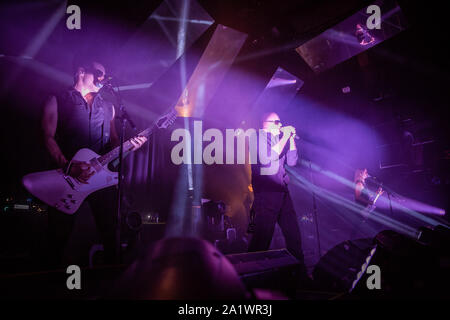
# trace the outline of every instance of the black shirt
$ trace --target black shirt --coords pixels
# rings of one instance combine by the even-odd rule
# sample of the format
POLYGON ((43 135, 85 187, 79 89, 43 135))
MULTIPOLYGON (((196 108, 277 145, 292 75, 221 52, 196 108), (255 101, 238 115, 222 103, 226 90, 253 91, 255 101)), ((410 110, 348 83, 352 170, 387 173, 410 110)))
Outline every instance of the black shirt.
MULTIPOLYGON (((259 160, 257 164, 252 164, 251 168, 252 170, 252 185, 254 193, 263 192, 288 192, 287 186, 290 181, 285 169, 285 165, 294 166, 297 164, 298 156, 297 150, 289 150, 289 140, 285 146, 280 155, 274 159, 270 164, 262 165, 259 160), (263 174, 265 173, 274 173, 272 174, 263 174), (272 165, 273 167, 269 170, 272 165)), ((267 135, 267 150, 265 150, 267 155, 276 155, 275 151, 270 148, 279 142, 279 136, 275 136, 269 133, 267 135)))
POLYGON ((96 94, 93 100, 91 109, 79 91, 72 88, 57 97, 58 101, 58 122, 57 126, 56 139, 64 155, 67 159, 71 159, 78 150, 82 148, 89 148, 97 153, 102 153, 108 150, 110 139, 110 123, 113 117, 113 104, 103 99, 100 94, 96 94))

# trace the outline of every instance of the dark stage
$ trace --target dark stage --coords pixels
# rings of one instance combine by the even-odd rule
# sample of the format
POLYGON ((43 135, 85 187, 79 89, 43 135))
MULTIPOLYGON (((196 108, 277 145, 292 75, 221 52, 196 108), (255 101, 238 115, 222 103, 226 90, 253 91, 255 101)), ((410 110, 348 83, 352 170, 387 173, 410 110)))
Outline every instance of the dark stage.
MULTIPOLYGON (((129 300, 242 300, 350 300, 449 299, 450 265, 448 97, 449 72, 446 15, 442 2, 380 1, 169 0, 125 2, 40 0, 36 1, 8 1, 0 3, 0 74, 1 128, 0 299, 129 300)), ((229 309, 230 314, 268 316, 271 306, 261 304, 255 309, 229 309)), ((188 305, 177 314, 189 314, 188 305)))

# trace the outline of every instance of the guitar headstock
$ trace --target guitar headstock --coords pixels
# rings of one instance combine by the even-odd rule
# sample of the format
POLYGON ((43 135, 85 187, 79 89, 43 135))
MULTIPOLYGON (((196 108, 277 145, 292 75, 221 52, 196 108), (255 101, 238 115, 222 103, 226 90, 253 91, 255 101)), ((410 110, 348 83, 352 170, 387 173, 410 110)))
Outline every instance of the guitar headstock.
POLYGON ((173 124, 177 117, 177 113, 176 110, 172 109, 171 112, 168 113, 159 118, 156 122, 156 126, 159 128, 167 128, 173 124))

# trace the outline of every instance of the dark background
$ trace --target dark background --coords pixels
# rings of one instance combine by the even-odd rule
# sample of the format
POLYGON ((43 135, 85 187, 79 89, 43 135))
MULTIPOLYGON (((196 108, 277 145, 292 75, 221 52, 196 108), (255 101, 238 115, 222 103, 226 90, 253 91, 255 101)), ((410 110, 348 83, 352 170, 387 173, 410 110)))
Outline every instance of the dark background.
MULTIPOLYGON (((383 155, 374 152, 376 143, 354 144, 356 157, 347 158, 346 167, 333 167, 333 152, 326 158, 306 143, 301 156, 352 181, 354 167, 364 166, 399 193, 448 211, 449 161, 448 128, 448 27, 443 2, 398 1, 410 25, 408 29, 367 51, 316 76, 295 51, 296 47, 349 16, 369 3, 365 1, 222 1, 200 0, 200 4, 216 22, 185 53, 188 77, 193 71, 217 24, 223 24, 249 35, 236 60, 211 103, 222 114, 236 115, 224 120, 223 126, 235 127, 246 116, 246 111, 262 91, 275 70, 280 66, 306 83, 289 105, 279 109, 281 117, 289 120, 301 131, 303 139, 317 146, 321 128, 332 130, 336 122, 352 119, 377 133, 378 137, 387 144, 398 143, 383 155), (419 150, 413 150, 405 131, 413 133, 414 142, 435 141, 419 150), (403 166, 380 170, 379 157, 390 156, 382 161, 403 166), (351 93, 343 94, 341 89, 346 86, 351 87, 351 93), (238 93, 239 99, 229 99, 238 93)), ((39 134, 39 120, 43 102, 46 96, 65 87, 50 76, 49 70, 24 67, 28 63, 27 59, 19 58, 51 15, 59 1, 21 1, 0 4, 0 55, 0 71, 2 123, 1 128, 1 196, 23 200, 28 196, 20 185, 20 179, 25 173, 41 170, 49 165, 39 134)), ((100 56, 112 74, 118 74, 137 61, 120 60, 123 45, 162 1, 130 1, 117 3, 104 1, 76 1, 82 10, 82 29, 74 31, 66 30, 64 17, 57 22, 56 27, 34 56, 34 60, 70 75, 74 53, 79 51, 90 52, 100 56)), ((181 94, 177 62, 147 90, 137 93, 127 92, 126 97, 135 102, 147 101, 154 118, 138 118, 139 111, 129 110, 139 127, 145 127, 159 114, 175 103, 181 94)), ((324 199, 318 206, 320 226, 324 251, 344 238, 346 225, 324 199)), ((299 219, 311 216, 311 197, 293 184, 294 199, 299 219)), ((331 189, 335 187, 319 175, 312 180, 321 186, 331 189)), ((312 225, 306 224, 303 237, 314 236, 312 225)), ((336 187, 336 191, 352 200, 353 193, 336 187)), ((314 255, 314 241, 306 242, 307 249, 314 255)), ((309 179, 310 173, 302 167, 299 172, 309 179)), ((415 227, 422 223, 404 218, 415 227)))

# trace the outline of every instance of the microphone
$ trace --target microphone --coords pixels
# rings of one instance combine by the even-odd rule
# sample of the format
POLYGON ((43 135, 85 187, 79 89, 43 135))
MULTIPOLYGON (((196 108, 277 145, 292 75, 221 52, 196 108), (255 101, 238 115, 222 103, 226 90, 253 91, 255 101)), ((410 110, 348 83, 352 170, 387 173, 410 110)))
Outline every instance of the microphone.
MULTIPOLYGON (((120 94, 119 93, 113 86, 111 82, 112 78, 111 76, 104 76, 106 77, 102 80, 95 83, 95 85, 99 88, 98 92, 99 94, 104 100, 109 102, 117 106, 120 106, 121 102, 120 94)), ((130 121, 129 121, 131 125, 134 130, 134 124, 130 121)))
POLYGON ((377 185, 382 186, 383 184, 383 182, 381 181, 376 177, 369 174, 368 175, 367 179, 371 180, 372 182, 373 183, 377 185))
POLYGON ((97 79, 95 83, 95 85, 99 88, 101 88, 106 85, 111 85, 111 80, 114 78, 111 76, 105 76, 103 80, 99 80, 97 79))
MULTIPOLYGON (((299 138, 295 132, 293 135, 295 140, 300 140, 300 136, 299 138)), ((291 133, 291 135, 292 135, 292 134, 291 133)))
POLYGON ((292 133, 291 131, 291 137, 293 135, 295 140, 300 140, 300 136, 299 138, 296 133, 292 133))

